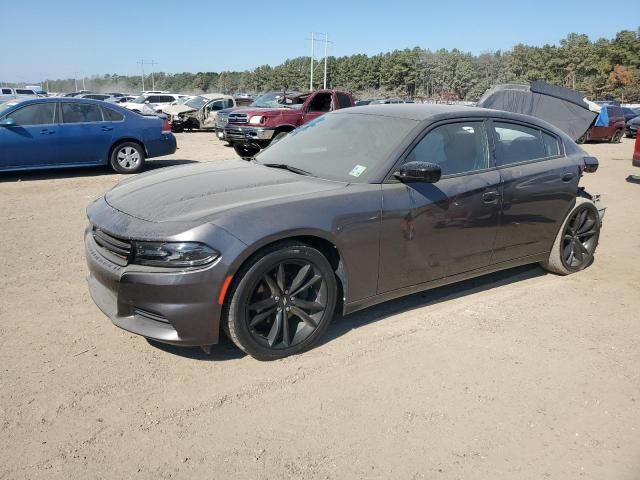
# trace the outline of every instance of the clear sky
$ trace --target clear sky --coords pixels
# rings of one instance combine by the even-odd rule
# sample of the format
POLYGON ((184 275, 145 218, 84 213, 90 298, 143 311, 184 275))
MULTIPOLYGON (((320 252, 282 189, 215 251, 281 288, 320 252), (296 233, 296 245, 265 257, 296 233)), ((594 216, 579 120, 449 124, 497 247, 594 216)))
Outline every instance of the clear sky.
POLYGON ((536 45, 555 44, 569 32, 586 33, 594 40, 601 37, 613 37, 617 31, 625 29, 636 30, 640 25, 640 4, 628 2, 608 10, 602 0, 538 0, 529 2, 464 0, 431 2, 423 0, 313 1, 250 0, 223 2, 213 0, 163 1, 112 0, 99 2, 70 0, 1 1, 0 19, 0 81, 38 81, 44 78, 63 78, 106 73, 134 74, 139 72, 138 60, 142 58, 159 62, 155 70, 164 72, 242 70, 265 64, 277 64, 286 59, 310 54, 310 32, 328 32, 331 42, 329 54, 338 56, 359 53, 372 54, 417 46, 433 49, 456 48, 474 53, 508 49, 516 43, 536 45))

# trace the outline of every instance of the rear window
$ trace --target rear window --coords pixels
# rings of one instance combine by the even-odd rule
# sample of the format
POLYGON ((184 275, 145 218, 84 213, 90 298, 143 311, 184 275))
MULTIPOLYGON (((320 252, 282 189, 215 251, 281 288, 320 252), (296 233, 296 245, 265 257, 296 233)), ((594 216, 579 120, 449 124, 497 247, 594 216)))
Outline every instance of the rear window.
POLYGON ((21 89, 16 89, 16 93, 18 94, 25 95, 33 95, 35 94, 33 90, 21 89))
MULTIPOLYGON (((531 160, 544 158, 548 156, 546 153, 540 130, 526 126, 517 124, 497 122, 493 122, 495 134, 496 148, 496 161, 498 166, 506 165, 531 160)), ((552 143, 549 148, 553 148, 552 143)))
POLYGON ((104 119, 107 121, 120 121, 124 120, 124 115, 121 113, 111 109, 107 108, 103 108, 104 119))
POLYGON ((97 105, 85 103, 62 103, 62 111, 63 123, 69 124, 70 123, 84 123, 99 122, 103 121, 102 114, 100 107, 97 105))
POLYGON ((352 106, 349 96, 343 93, 339 93, 337 94, 338 98, 338 103, 340 108, 347 108, 352 106))

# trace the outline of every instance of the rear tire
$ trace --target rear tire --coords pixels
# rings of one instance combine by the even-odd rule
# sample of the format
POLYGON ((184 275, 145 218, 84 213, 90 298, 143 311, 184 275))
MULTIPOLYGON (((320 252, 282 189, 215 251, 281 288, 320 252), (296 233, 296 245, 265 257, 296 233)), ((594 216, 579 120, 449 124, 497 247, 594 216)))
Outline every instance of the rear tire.
POLYGON ((548 271, 560 275, 568 275, 587 268, 593 261, 596 247, 598 243, 601 224, 597 208, 591 200, 578 196, 576 203, 563 222, 554 243, 548 259, 540 265, 548 271))
POLYGON ((144 168, 145 158, 144 150, 141 145, 135 142, 124 142, 116 145, 112 150, 110 157, 110 165, 112 169, 118 173, 127 174, 138 173, 144 168))
POLYGON ((610 143, 619 143, 623 135, 623 130, 621 129, 617 129, 612 137, 611 136, 610 143))
POLYGON ((297 241, 284 241, 273 245, 260 252, 247 262, 236 275, 228 295, 229 299, 223 314, 223 329, 232 341, 242 350, 258 360, 273 360, 286 357, 306 350, 317 344, 333 317, 337 296, 337 283, 334 271, 325 256, 316 249, 297 241))

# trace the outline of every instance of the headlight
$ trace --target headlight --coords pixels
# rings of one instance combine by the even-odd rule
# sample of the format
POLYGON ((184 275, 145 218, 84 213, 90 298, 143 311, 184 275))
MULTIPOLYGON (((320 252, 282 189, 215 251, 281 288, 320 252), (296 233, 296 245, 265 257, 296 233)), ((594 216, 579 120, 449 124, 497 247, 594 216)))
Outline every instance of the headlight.
POLYGON ((202 266, 210 263, 219 257, 219 253, 205 244, 193 242, 135 242, 134 247, 134 254, 132 263, 141 265, 167 267, 193 267, 202 266))
POLYGON ((249 123, 252 124, 261 124, 264 118, 263 116, 254 116, 249 119, 249 123))

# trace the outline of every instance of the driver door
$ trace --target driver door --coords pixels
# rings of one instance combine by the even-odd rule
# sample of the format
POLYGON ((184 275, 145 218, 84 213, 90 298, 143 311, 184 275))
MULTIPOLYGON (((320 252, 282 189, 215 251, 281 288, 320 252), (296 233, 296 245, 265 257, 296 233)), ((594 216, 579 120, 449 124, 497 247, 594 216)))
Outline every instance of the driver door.
POLYGON ((216 124, 217 111, 230 107, 234 107, 231 101, 224 99, 217 99, 210 102, 203 107, 202 114, 201 125, 207 128, 215 128, 216 124))
POLYGON ((440 164, 442 176, 437 183, 402 183, 392 180, 382 186, 383 202, 378 293, 416 285, 484 267, 490 264, 497 231, 499 218, 501 182, 499 173, 492 166, 488 145, 487 128, 481 119, 441 124, 430 130, 413 148, 403 161, 422 161, 440 164))

